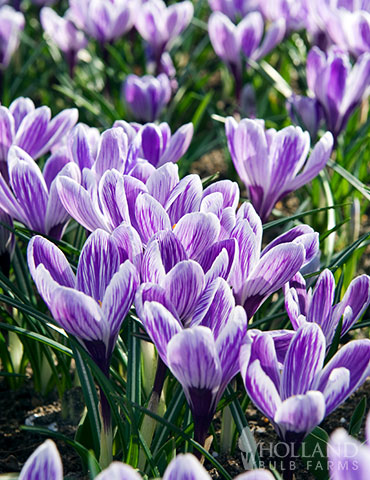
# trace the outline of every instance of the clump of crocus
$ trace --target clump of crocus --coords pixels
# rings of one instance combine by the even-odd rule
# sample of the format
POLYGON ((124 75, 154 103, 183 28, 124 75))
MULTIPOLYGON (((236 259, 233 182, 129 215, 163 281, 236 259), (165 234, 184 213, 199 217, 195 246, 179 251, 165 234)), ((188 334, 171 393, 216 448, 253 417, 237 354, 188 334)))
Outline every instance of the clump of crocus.
POLYGON ((169 79, 166 74, 162 73, 156 77, 149 75, 139 77, 133 74, 128 75, 123 85, 122 91, 124 100, 130 111, 135 119, 142 122, 152 122, 157 120, 162 111, 171 99, 171 84, 169 79))
POLYGON ((354 279, 350 284, 341 301, 333 305, 335 294, 335 280, 331 270, 325 269, 320 275, 313 290, 307 290, 306 283, 302 275, 298 273, 284 286, 285 300, 285 306, 294 329, 297 330, 299 327, 307 322, 314 322, 320 326, 325 336, 327 346, 330 346, 334 337, 338 325, 342 317, 342 327, 340 336, 345 335, 366 310, 370 303, 370 277, 367 275, 362 275, 354 279))
POLYGON ((18 47, 20 38, 21 31, 23 30, 25 23, 24 15, 20 12, 18 12, 8 5, 0 6, 0 75, 2 74, 2 70, 6 68, 9 64, 13 54, 18 47))
MULTIPOLYGON (((82 250, 75 275, 64 254, 54 244, 40 236, 32 237, 28 247, 28 263, 31 274, 42 297, 49 308, 56 322, 68 333, 76 337, 105 375, 109 377, 110 363, 121 325, 131 306, 139 281, 137 269, 130 260, 135 254, 135 246, 128 240, 130 227, 123 225, 111 235, 101 230, 96 230, 87 240, 82 250)), ((112 431, 110 407, 107 399, 101 389, 100 402, 102 423, 101 434, 101 463, 104 468, 110 463, 112 455, 112 431)))
POLYGON ((64 17, 60 17, 55 11, 48 7, 41 8, 40 17, 41 25, 46 33, 50 38, 60 49, 64 53, 69 69, 70 76, 73 77, 75 66, 77 62, 77 58, 79 51, 87 45, 87 39, 82 31, 78 30, 70 18, 70 11, 67 11, 64 17))
POLYGON ((315 47, 310 50, 307 59, 307 82, 309 88, 319 102, 323 110, 327 127, 332 133, 335 139, 346 126, 350 116, 360 104, 363 98, 366 96, 368 87, 370 83, 370 53, 363 53, 352 67, 348 54, 337 48, 333 47, 329 49, 328 53, 324 53, 319 48, 315 47))
POLYGON ((130 30, 134 24, 136 13, 135 4, 135 0, 69 0, 70 8, 70 15, 77 27, 81 28, 88 35, 92 37, 102 44, 106 42, 111 42, 116 40, 130 30))
POLYGON ((299 127, 290 126, 278 131, 271 129, 265 130, 263 121, 259 120, 244 119, 238 124, 232 117, 228 117, 226 124, 226 134, 228 142, 228 146, 234 165, 240 177, 246 186, 252 203, 263 222, 267 220, 275 204, 287 194, 301 187, 313 179, 324 167, 329 159, 333 145, 333 138, 330 132, 326 132, 314 148, 308 159, 307 158, 310 146, 310 135, 299 127))
POLYGON ((365 381, 370 372, 370 340, 359 340, 351 341, 340 349, 324 367, 326 347, 325 337, 320 327, 314 323, 307 322, 297 330, 291 341, 285 356, 279 360, 273 338, 269 332, 252 331, 248 334, 249 342, 241 348, 240 361, 240 368, 246 391, 258 409, 270 419, 280 439, 288 444, 291 452, 285 458, 287 465, 285 479, 292 479, 293 472, 289 465, 292 456, 296 455, 303 440, 322 420, 334 410, 365 381))
POLYGON ((242 60, 241 53, 243 52, 246 58, 256 61, 267 55, 282 39, 285 33, 285 23, 283 19, 278 20, 270 25, 267 29, 264 36, 264 22, 262 16, 258 11, 248 13, 238 25, 233 24, 227 16, 220 12, 216 12, 212 13, 209 19, 208 26, 209 34, 212 45, 216 53, 227 65, 233 75, 235 80, 236 94, 238 100, 240 99, 242 84, 242 60))

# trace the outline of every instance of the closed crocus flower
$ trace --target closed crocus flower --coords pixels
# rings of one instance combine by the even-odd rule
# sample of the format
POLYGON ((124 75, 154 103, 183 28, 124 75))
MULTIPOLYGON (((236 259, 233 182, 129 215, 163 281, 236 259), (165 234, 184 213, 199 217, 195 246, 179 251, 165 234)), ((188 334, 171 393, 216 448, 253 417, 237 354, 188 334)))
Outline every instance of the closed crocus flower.
POLYGON ((230 153, 235 167, 240 177, 246 186, 252 203, 263 222, 267 220, 276 202, 289 193, 301 187, 317 176, 329 159, 333 145, 333 137, 328 131, 315 146, 311 154, 307 160, 310 144, 310 136, 308 132, 303 132, 301 128, 289 126, 279 131, 273 129, 265 130, 260 120, 243 119, 239 124, 229 116, 226 122, 226 134, 230 153))
POLYGON ((350 60, 348 55, 337 48, 331 48, 327 54, 323 52, 315 46, 309 53, 307 57, 307 81, 309 88, 320 103, 324 112, 327 127, 336 138, 345 127, 350 116, 367 94, 367 90, 370 84, 370 53, 365 53, 358 58, 355 64, 351 66, 350 60))
POLYGON ((285 305, 290 319, 295 330, 307 322, 313 322, 319 324, 325 336, 327 345, 329 348, 335 334, 339 322, 343 317, 341 336, 345 335, 366 310, 370 303, 370 277, 367 275, 362 275, 354 279, 350 284, 341 301, 336 304, 333 304, 335 296, 335 280, 333 275, 330 270, 325 269, 320 275, 313 290, 307 290, 306 283, 302 275, 298 273, 284 286, 285 300, 285 305))
POLYGON ((0 8, 0 70, 6 68, 9 64, 12 56, 19 44, 20 34, 24 27, 25 21, 23 14, 15 10, 9 6, 5 5, 0 8))
POLYGON ((163 52, 170 49, 173 42, 186 28, 189 24, 193 16, 194 9, 193 4, 189 1, 184 1, 173 4, 167 7, 163 0, 149 0, 141 3, 143 3, 140 9, 140 13, 136 18, 135 24, 136 28, 140 34, 150 45, 155 54, 155 58, 159 61, 163 52))
POLYGON ((79 182, 80 180, 80 173, 77 165, 65 161, 63 157, 57 159, 61 162, 60 170, 49 171, 47 176, 44 176, 39 167, 29 155, 19 147, 12 146, 8 154, 9 186, 0 174, 0 206, 8 215, 24 224, 28 228, 37 232, 48 235, 58 240, 62 237, 64 230, 69 219, 69 216, 59 199, 56 187, 56 181, 59 174, 79 182))
POLYGON ((170 81, 166 74, 161 74, 157 77, 147 75, 140 77, 132 74, 127 76, 126 81, 124 82, 122 91, 125 102, 135 119, 139 121, 148 122, 152 122, 158 118, 164 108, 170 100, 172 91, 170 81))
POLYGON ((370 340, 356 340, 350 342, 340 349, 330 361, 324 366, 326 347, 325 337, 319 326, 313 323, 308 323, 300 327, 292 339, 287 352, 282 362, 278 360, 274 342, 269 332, 260 332, 249 336, 250 342, 241 347, 240 362, 240 369, 247 393, 258 409, 270 419, 280 439, 290 446, 290 455, 296 455, 302 441, 322 420, 334 410, 365 381, 370 372, 370 340))
POLYGON ((69 14, 68 10, 64 17, 60 17, 55 11, 48 7, 43 7, 40 13, 40 18, 41 24, 44 30, 48 35, 57 45, 63 53, 64 53, 69 66, 71 76, 73 76, 74 67, 76 63, 78 52, 87 45, 87 40, 83 32, 79 31, 74 24, 69 18, 69 14))
POLYGON ((37 448, 28 459, 24 465, 19 476, 19 480, 63 480, 63 468, 60 456, 55 444, 52 440, 47 440, 37 448))
POLYGON ((83 29, 85 33, 102 43, 114 41, 123 35, 131 29, 134 23, 135 15, 135 0, 70 0, 71 18, 79 28, 83 29))

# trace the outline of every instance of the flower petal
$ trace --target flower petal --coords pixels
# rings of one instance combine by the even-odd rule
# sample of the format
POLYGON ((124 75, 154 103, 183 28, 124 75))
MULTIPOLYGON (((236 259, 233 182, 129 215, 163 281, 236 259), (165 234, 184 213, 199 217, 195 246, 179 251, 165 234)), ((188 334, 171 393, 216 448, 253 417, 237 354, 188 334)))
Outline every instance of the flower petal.
POLYGON ((139 232, 144 243, 146 243, 152 238, 154 234, 162 230, 171 230, 171 225, 170 220, 165 210, 160 203, 148 194, 144 193, 137 197, 135 208, 135 215, 137 223, 139 227, 139 232))
POLYGON ((48 439, 35 450, 27 460, 22 469, 19 476, 19 480, 63 480, 63 468, 61 459, 58 451, 53 441, 48 439))
POLYGON ((164 472, 163 480, 211 480, 210 476, 205 469, 195 457, 191 454, 179 454, 172 460, 166 469, 165 474, 164 472))
POLYGON ((202 192, 202 186, 201 181, 198 175, 188 175, 181 180, 172 191, 165 205, 165 208, 171 220, 172 225, 176 224, 185 214, 199 210, 202 192))
POLYGON ((130 480, 142 480, 141 476, 132 466, 128 465, 115 461, 110 464, 109 467, 102 471, 94 480, 123 480, 121 479, 130 480))

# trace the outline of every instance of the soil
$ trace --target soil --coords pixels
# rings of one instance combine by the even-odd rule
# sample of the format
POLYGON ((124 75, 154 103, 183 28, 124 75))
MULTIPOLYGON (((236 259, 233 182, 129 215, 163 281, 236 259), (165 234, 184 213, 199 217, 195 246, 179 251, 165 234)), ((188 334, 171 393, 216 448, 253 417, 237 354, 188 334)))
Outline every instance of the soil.
MULTIPOLYGON (((69 392, 68 405, 73 405, 74 418, 63 418, 61 402, 54 393, 45 398, 35 393, 31 380, 17 390, 9 390, 4 380, 0 384, 0 473, 19 472, 27 459, 31 454, 46 438, 42 435, 32 432, 22 430, 21 426, 26 423, 44 427, 58 431, 70 438, 74 437, 77 428, 76 421, 79 415, 75 412, 81 412, 83 404, 80 391, 78 387, 69 392)), ((348 428, 349 423, 354 410, 363 397, 370 399, 370 378, 365 384, 323 422, 322 426, 329 434, 338 427, 348 428)), ((277 441, 275 433, 268 420, 257 411, 251 404, 246 411, 249 424, 257 443, 261 442, 265 445, 274 445, 277 441)), ((80 460, 73 448, 68 446, 65 442, 56 440, 56 443, 62 458, 65 478, 72 480, 87 480, 88 476, 83 472, 80 460)), ((233 455, 216 455, 211 446, 211 451, 232 477, 244 472, 242 460, 242 453, 237 446, 233 455)), ((297 480, 314 480, 313 476, 307 473, 301 461, 297 466, 297 480)), ((272 457, 262 455, 261 459, 267 468, 270 462, 279 470, 280 461, 272 457)), ((222 478, 206 461, 205 466, 214 480, 222 478)), ((363 441, 364 435, 363 426, 358 437, 363 441)), ((263 452, 268 453, 267 447, 263 452)))

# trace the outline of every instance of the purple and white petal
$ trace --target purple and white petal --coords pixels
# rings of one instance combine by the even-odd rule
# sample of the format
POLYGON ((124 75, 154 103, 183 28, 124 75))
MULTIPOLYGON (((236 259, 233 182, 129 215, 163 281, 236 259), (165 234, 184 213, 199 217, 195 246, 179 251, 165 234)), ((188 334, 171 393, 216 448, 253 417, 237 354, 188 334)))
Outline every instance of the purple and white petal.
POLYGON ((142 480, 141 476, 134 468, 129 465, 124 464, 116 461, 111 463, 109 467, 103 470, 94 480, 123 480, 121 479, 130 480, 142 480))
POLYGON ((116 244, 120 257, 120 263, 122 263, 128 258, 135 266, 140 273, 143 254, 143 246, 140 237, 138 233, 134 228, 129 225, 123 223, 112 232, 112 237, 116 240, 116 244))
POLYGON ((135 215, 139 230, 140 235, 144 243, 147 243, 153 236, 153 235, 162 230, 171 230, 171 225, 169 217, 160 203, 148 194, 144 193, 137 197, 135 208, 135 215))
POLYGON ((48 439, 35 450, 27 460, 22 469, 19 476, 19 480, 63 480, 63 468, 60 456, 55 444, 52 440, 48 439))
POLYGON ((182 217, 188 213, 198 211, 200 206, 202 191, 202 184, 198 175, 188 175, 181 180, 172 191, 165 205, 165 208, 171 220, 171 224, 175 225, 182 217))
POLYGON ((178 170, 178 166, 171 163, 167 163, 161 167, 155 170, 155 171, 148 179, 146 183, 149 192, 161 205, 165 205, 171 192, 179 182, 178 170))
POLYGON ((194 128, 192 123, 188 123, 180 127, 172 136, 164 152, 161 156, 157 168, 166 163, 175 163, 185 154, 189 147, 192 139, 193 135, 194 128))
POLYGON ((165 474, 164 472, 163 480, 211 480, 210 476, 200 462, 196 459, 194 455, 190 454, 179 454, 172 460, 166 469, 165 474))

